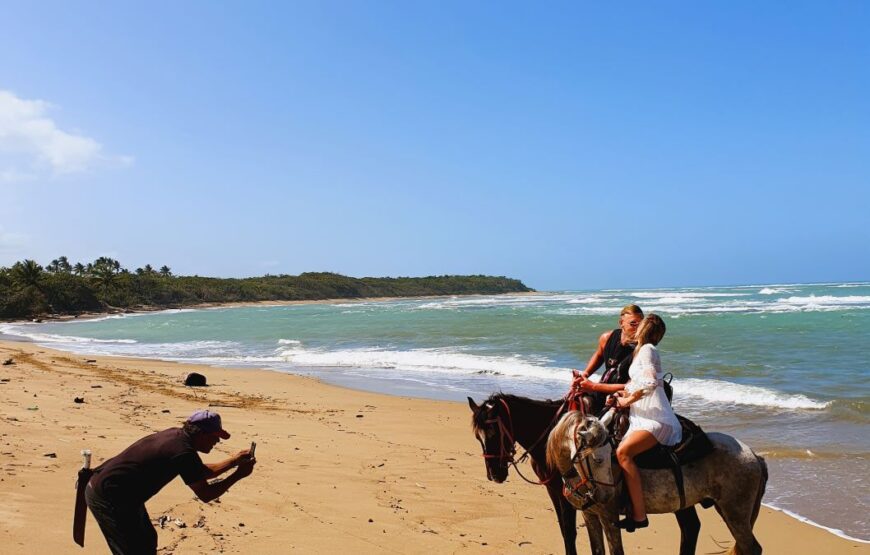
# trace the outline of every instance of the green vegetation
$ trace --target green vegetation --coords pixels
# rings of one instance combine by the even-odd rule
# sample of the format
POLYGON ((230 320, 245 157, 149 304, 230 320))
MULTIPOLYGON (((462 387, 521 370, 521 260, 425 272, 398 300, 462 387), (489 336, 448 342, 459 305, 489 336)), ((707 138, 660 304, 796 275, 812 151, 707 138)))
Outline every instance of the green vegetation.
POLYGON ((86 265, 79 263, 71 265, 66 257, 60 257, 44 267, 32 260, 17 261, 11 268, 0 267, 0 318, 13 319, 52 315, 78 314, 84 312, 110 312, 119 310, 173 308, 204 303, 299 300, 345 299, 369 297, 406 297, 438 295, 491 294, 532 291, 519 280, 478 275, 383 278, 354 278, 332 273, 304 273, 297 276, 281 275, 239 279, 229 279, 173 275, 168 265, 156 270, 150 264, 131 272, 114 259, 102 257, 86 265))

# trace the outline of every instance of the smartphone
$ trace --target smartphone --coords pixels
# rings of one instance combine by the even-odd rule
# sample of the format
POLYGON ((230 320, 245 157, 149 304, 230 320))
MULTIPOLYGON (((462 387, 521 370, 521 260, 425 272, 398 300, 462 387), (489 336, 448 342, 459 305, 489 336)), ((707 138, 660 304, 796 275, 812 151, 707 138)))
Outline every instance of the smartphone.
POLYGON ((255 457, 256 443, 257 442, 252 442, 250 448, 250 458, 254 459, 253 458, 255 457))

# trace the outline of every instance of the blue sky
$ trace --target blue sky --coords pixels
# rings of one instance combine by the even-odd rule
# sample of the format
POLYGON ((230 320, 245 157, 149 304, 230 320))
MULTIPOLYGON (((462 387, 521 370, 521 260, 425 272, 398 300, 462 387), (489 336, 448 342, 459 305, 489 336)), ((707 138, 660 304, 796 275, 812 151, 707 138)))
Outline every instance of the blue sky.
POLYGON ((180 274, 242 276, 324 270, 362 276, 486 273, 516 277, 539 289, 565 289, 870 280, 870 106, 870 5, 864 2, 631 2, 605 7, 598 3, 318 2, 5 3, 0 35, 0 266, 27 257, 45 263, 62 254, 77 262, 111 255, 129 267, 167 264, 180 274))

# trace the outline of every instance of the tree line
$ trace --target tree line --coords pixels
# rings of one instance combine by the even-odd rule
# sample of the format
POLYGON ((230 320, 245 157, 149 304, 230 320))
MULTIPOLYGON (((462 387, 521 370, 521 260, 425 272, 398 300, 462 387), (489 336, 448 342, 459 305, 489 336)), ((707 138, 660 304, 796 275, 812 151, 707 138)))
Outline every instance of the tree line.
POLYGON ((72 315, 88 312, 110 312, 123 310, 175 308, 206 303, 300 300, 347 299, 369 297, 408 297, 438 295, 490 294, 533 291, 518 280, 484 275, 381 278, 355 278, 328 272, 309 272, 298 275, 270 275, 248 278, 218 278, 195 276, 175 276, 166 264, 157 270, 149 264, 131 271, 110 257, 100 257, 90 264, 72 263, 62 255, 45 266, 28 259, 17 262, 10 267, 0 267, 0 318, 11 319, 32 318, 47 315, 72 315))

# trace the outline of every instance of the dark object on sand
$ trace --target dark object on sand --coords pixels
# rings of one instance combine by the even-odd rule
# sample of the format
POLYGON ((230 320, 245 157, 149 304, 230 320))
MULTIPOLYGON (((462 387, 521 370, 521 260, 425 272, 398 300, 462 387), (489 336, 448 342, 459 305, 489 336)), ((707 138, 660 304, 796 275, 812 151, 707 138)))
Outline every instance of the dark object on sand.
POLYGON ((84 403, 85 402, 83 397, 75 397, 74 400, 75 403, 80 404, 84 403))
POLYGON ((188 374, 184 381, 184 385, 189 386, 202 387, 207 385, 206 377, 204 375, 197 373, 193 372, 188 374))
POLYGON ((12 365, 14 364, 14 362, 12 358, 8 358, 10 359, 7 359, 1 364, 5 366, 12 365))

